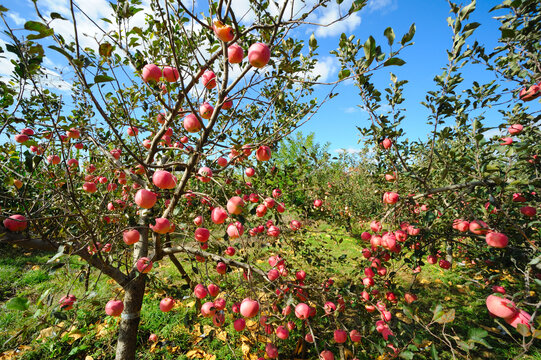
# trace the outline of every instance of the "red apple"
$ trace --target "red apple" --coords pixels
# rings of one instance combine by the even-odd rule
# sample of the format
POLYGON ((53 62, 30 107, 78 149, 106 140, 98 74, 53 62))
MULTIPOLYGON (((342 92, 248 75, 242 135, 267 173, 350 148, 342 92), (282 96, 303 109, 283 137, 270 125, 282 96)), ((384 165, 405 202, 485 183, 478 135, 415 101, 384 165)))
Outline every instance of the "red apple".
POLYGON ((256 159, 259 161, 268 161, 271 157, 271 151, 270 147, 266 146, 260 146, 256 151, 256 159))
POLYGON ((486 236, 486 243, 490 246, 498 248, 504 248, 507 246, 508 242, 508 238, 505 234, 496 232, 489 232, 486 236))
POLYGON ((489 295, 486 300, 486 305, 489 311, 496 316, 505 319, 514 317, 518 312, 518 310, 513 302, 507 299, 499 297, 495 295, 489 295))
POLYGON ((124 305, 122 301, 120 300, 111 300, 106 304, 105 311, 107 315, 116 317, 121 315, 121 314, 124 309, 124 305))
POLYGON ((229 63, 234 64, 241 63, 244 57, 244 51, 241 46, 237 44, 233 44, 228 47, 228 59, 229 63))
POLYGON ((15 214, 10 216, 3 221, 3 224, 6 229, 12 232, 19 232, 23 231, 27 228, 28 222, 25 216, 19 214, 15 214))
POLYGON ((201 77, 202 83, 204 87, 210 90, 216 87, 217 83, 216 82, 216 76, 214 72, 209 70, 206 70, 201 77))
POLYGON ((228 42, 234 39, 234 32, 231 26, 223 23, 217 19, 216 18, 213 22, 213 29, 216 36, 222 41, 227 43, 228 42))
POLYGON ((130 229, 132 230, 127 230, 123 232, 123 240, 127 245, 131 245, 137 243, 140 239, 140 232, 134 229, 130 229))
POLYGON ((143 81, 148 82, 150 81, 159 82, 162 75, 162 71, 161 70, 157 65, 153 64, 148 64, 143 67, 142 74, 143 81))
POLYGON ((177 178, 169 172, 164 170, 158 170, 153 174, 152 178, 153 184, 157 186, 158 188, 163 189, 173 189, 176 187, 177 183, 177 178))
POLYGON ((144 189, 139 189, 134 198, 135 203, 140 207, 147 209, 148 209, 152 208, 155 204, 157 200, 157 195, 154 193, 148 190, 144 189))
POLYGON ((179 73, 178 69, 175 68, 170 66, 165 66, 163 69, 163 78, 168 82, 174 82, 178 81, 179 77, 179 73))
POLYGON ((262 43, 255 43, 250 46, 248 53, 248 57, 249 63, 253 66, 257 68, 261 68, 267 65, 270 59, 271 54, 268 46, 262 43))
POLYGON ((256 316, 259 311, 259 303, 256 301, 249 298, 245 298, 242 302, 240 306, 240 313, 243 317, 248 318, 252 318, 256 316))
POLYGON ((171 311, 174 306, 175 302, 174 299, 167 297, 160 301, 159 307, 162 312, 167 312, 171 311))
POLYGON ((245 205, 245 203, 242 198, 239 197, 239 196, 235 196, 230 199, 229 200, 227 204, 227 209, 230 214, 233 214, 238 215, 242 213, 245 205))
POLYGON ((192 113, 186 116, 183 121, 183 125, 186 131, 190 133, 195 133, 200 131, 202 127, 202 125, 197 116, 192 113))
POLYGON ((220 224, 224 223, 228 216, 227 212, 223 208, 219 207, 217 207, 213 209, 211 213, 211 221, 216 224, 220 224))
POLYGON ((174 227, 168 219, 164 218, 156 218, 155 221, 155 225, 150 224, 149 227, 155 232, 159 234, 166 234, 172 232, 174 229, 174 227))

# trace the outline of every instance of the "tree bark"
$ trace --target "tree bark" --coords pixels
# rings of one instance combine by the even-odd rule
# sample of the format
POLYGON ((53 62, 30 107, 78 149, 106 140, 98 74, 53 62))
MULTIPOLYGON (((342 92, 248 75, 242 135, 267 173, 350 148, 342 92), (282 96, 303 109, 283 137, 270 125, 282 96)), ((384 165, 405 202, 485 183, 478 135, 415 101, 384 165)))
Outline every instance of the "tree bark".
POLYGON ((118 339, 116 351, 116 360, 134 360, 135 358, 137 343, 137 335, 140 318, 140 312, 142 305, 146 283, 146 275, 139 275, 124 287, 125 291, 124 302, 124 310, 122 314, 118 334, 118 339))

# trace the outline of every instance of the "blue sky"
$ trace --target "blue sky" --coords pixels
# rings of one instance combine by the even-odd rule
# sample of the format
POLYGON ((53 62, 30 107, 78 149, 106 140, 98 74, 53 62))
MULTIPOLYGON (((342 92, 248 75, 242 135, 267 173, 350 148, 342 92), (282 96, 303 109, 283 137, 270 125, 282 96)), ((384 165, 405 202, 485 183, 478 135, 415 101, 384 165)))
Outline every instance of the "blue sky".
MULTIPOLYGON (((424 98, 427 90, 434 90, 433 77, 441 73, 441 68, 447 64, 446 50, 451 45, 451 33, 446 20, 449 15, 449 7, 447 1, 441 0, 370 0, 366 8, 341 24, 326 28, 310 28, 296 35, 308 37, 314 31, 320 46, 318 50, 322 61, 317 70, 323 75, 322 81, 335 81, 339 69, 338 64, 329 51, 336 48, 341 33, 353 34, 363 42, 372 34, 382 46, 383 51, 387 51, 383 30, 389 26, 393 27, 398 40, 414 22, 417 28, 413 46, 409 47, 399 56, 407 62, 403 67, 385 68, 377 73, 373 79, 381 90, 389 84, 389 70, 400 78, 409 80, 404 93, 406 99, 407 117, 403 125, 409 138, 423 138, 430 131, 426 123, 427 112, 420 103, 424 98)), ((367 115, 356 106, 360 103, 357 90, 351 83, 341 84, 336 90, 341 94, 324 105, 320 112, 301 128, 303 133, 314 132, 319 143, 330 142, 332 150, 345 149, 352 151, 359 149, 362 145, 358 143, 360 136, 356 126, 362 127, 369 124, 367 115)), ((482 23, 471 39, 475 39, 491 48, 495 46, 499 34, 498 23, 488 10, 500 2, 492 0, 480 0, 471 20, 482 23)), ((7 17, 15 27, 21 28, 24 23, 26 14, 33 14, 31 0, 17 0, 6 5, 11 10, 7 17)), ((105 17, 108 11, 107 0, 86 0, 77 2, 94 18, 105 17)), ((55 11, 65 15, 69 9, 69 0, 38 0, 38 5, 50 11, 55 11)), ((319 22, 331 20, 338 14, 338 9, 332 6, 316 14, 319 22)), ((469 69, 464 72, 465 82, 481 81, 482 72, 469 69)), ((247 6, 248 0, 234 0, 233 4, 240 10, 247 6)), ((54 60, 44 65, 50 65, 52 78, 60 71, 54 67, 54 60)), ((5 74, 5 61, 0 60, 0 76, 5 74)), ((318 93, 321 97, 329 90, 319 85, 318 93)), ((64 22, 65 29, 57 29, 68 31, 70 26, 69 22, 64 22)), ((59 77, 55 84, 60 87, 64 84, 59 77)), ((349 8, 352 0, 345 0, 345 8, 349 8)), ((79 25, 83 27, 88 25, 81 19, 79 25)), ((497 123, 499 119, 493 118, 493 124, 497 123)), ((245 21, 251 20, 246 16, 245 21)))

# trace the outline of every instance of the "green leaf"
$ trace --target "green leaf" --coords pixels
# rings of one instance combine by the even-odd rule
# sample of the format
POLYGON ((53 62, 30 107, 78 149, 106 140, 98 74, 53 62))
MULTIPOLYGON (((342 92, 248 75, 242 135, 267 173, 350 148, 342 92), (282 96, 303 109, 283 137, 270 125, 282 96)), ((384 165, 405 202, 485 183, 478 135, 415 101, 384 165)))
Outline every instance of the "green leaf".
POLYGON ((430 354, 431 352, 432 359, 437 360, 439 359, 437 350, 434 344, 433 345, 432 343, 431 348, 430 354))
POLYGON ((531 335, 531 333, 529 328, 527 325, 520 323, 518 324, 517 325, 517 332, 523 336, 526 337, 531 335))
POLYGON ((414 353, 410 351, 404 351, 400 353, 400 358, 401 358, 405 359, 410 360, 414 358, 414 353))
POLYGON ((8 9, 5 7, 1 5, 0 6, 0 13, 6 12, 10 9, 8 9))
POLYGON ((350 74, 350 70, 346 69, 344 69, 340 71, 338 75, 339 79, 341 80, 349 76, 350 74))
POLYGON ((391 27, 387 27, 384 32, 384 36, 386 36, 388 40, 389 46, 392 46, 394 42, 395 36, 395 34, 392 28, 391 27))
POLYGON ((24 311, 28 309, 29 307, 29 303, 27 298, 21 297, 15 297, 6 302, 6 308, 10 310, 15 310, 24 311))
POLYGON ((393 66, 391 65, 401 66, 405 64, 406 63, 404 60, 394 57, 396 58, 391 58, 386 61, 385 60, 384 66, 393 66))
POLYGON ((351 14, 360 10, 366 5, 367 1, 368 0, 354 0, 352 4, 349 11, 349 14, 351 14))
POLYGON ((370 36, 365 43, 363 47, 365 55, 366 60, 368 60, 370 62, 373 58, 375 54, 376 43, 374 38, 371 36, 370 36))
POLYGON ((408 33, 407 33, 403 36, 401 40, 401 44, 404 45, 409 42, 413 38, 416 31, 416 27, 414 22, 410 27, 408 33))
POLYGON ((50 15, 51 19, 55 19, 68 20, 61 15, 61 14, 54 12, 53 11, 50 15))
POLYGON ((51 30, 44 24, 39 22, 33 21, 27 21, 24 26, 25 29, 28 30, 39 32, 39 33, 46 32, 49 30, 51 30))
POLYGON ((109 82, 114 80, 115 79, 106 75, 98 75, 94 77, 94 82, 96 83, 100 83, 109 82))
POLYGON ((436 319, 435 317, 434 321, 440 324, 445 324, 454 321, 455 317, 455 311, 456 310, 452 309, 445 313, 444 313, 436 319))

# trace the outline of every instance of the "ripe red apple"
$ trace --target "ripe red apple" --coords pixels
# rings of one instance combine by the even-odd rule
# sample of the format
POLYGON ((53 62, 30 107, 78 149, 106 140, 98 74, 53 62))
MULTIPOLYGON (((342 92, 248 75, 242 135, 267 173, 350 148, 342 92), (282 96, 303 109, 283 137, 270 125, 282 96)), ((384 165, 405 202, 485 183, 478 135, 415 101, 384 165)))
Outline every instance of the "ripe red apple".
POLYGON ((243 235, 244 231, 244 227, 241 223, 237 221, 228 225, 226 231, 230 239, 233 240, 238 238, 243 235))
POLYGON ((28 222, 25 216, 18 214, 14 214, 5 219, 3 222, 4 227, 8 230, 12 232, 19 232, 23 231, 27 228, 28 224, 28 222))
POLYGON ((21 134, 24 134, 29 136, 33 136, 35 134, 34 130, 33 130, 29 128, 24 128, 21 130, 21 134))
POLYGON ((496 293, 499 293, 505 295, 506 293, 506 291, 504 287, 496 285, 492 286, 492 291, 496 293))
POLYGON ((157 200, 157 195, 154 193, 148 190, 144 189, 139 189, 134 198, 135 203, 140 207, 147 209, 148 209, 152 208, 155 204, 157 200))
POLYGON ((277 337, 283 340, 287 339, 289 336, 289 331, 286 327, 282 326, 278 326, 276 329, 276 333, 277 337))
POLYGON ((445 269, 449 269, 451 267, 451 263, 448 261, 444 259, 441 259, 439 262, 439 264, 440 268, 445 269))
POLYGON ((107 315, 116 317, 121 315, 121 314, 124 309, 124 305, 122 301, 120 300, 111 300, 106 304, 105 311, 107 315))
POLYGON ((347 340, 347 332, 341 329, 338 329, 334 331, 334 339, 336 343, 345 343, 347 340))
POLYGON ((297 280, 302 282, 303 281, 306 279, 306 275, 307 275, 305 271, 301 270, 299 271, 297 271, 295 275, 297 280))
POLYGON ((202 127, 202 123, 199 120, 195 114, 191 113, 185 117, 183 121, 183 125, 186 131, 190 133, 195 133, 200 131, 202 127))
POLYGON ((171 311, 174 306, 175 302, 174 299, 167 297, 160 301, 159 307, 162 312, 167 312, 171 311))
POLYGON ((409 293, 405 293, 404 296, 406 303, 410 304, 417 300, 417 296, 414 294, 409 293))
POLYGON ((197 284, 194 288, 194 294, 198 299, 202 299, 206 297, 208 295, 208 291, 206 287, 205 286, 201 284, 197 284))
POLYGON ((200 216, 195 217, 193 221, 195 225, 199 227, 200 226, 203 224, 204 220, 203 216, 202 216, 198 215, 200 216))
POLYGON ((228 97, 227 96, 224 100, 222 107, 223 110, 228 110, 232 108, 233 107, 233 103, 231 99, 230 101, 228 97))
POLYGON ((150 333, 149 340, 151 342, 152 342, 156 343, 158 340, 158 338, 156 334, 152 333, 151 335, 150 333))
POLYGON ((299 303, 295 308, 295 313, 296 317, 302 320, 303 320, 307 319, 310 315, 310 306, 304 303, 299 303))
POLYGON ((290 223, 290 229, 294 231, 295 231, 299 230, 302 226, 302 224, 297 220, 292 220, 290 223))
POLYGON ((501 137, 502 143, 499 144, 503 146, 510 145, 513 143, 513 139, 510 137, 503 137, 502 139, 501 137))
POLYGON ((69 138, 75 139, 80 138, 80 132, 79 130, 74 128, 70 128, 70 129, 66 131, 66 136, 69 138))
POLYGON ((382 145, 384 149, 389 149, 392 145, 392 141, 389 139, 387 138, 383 140, 381 144, 382 145))
POLYGON ((529 324, 531 317, 531 315, 523 310, 519 309, 518 313, 514 316, 513 317, 505 318, 504 319, 507 323, 515 328, 517 328, 518 324, 522 324, 528 326, 526 327, 530 328, 530 324, 529 324))
POLYGON ((313 343, 314 341, 313 337, 311 333, 307 333, 305 336, 305 341, 309 343, 313 343))
POLYGON ((134 229, 130 229, 132 230, 127 230, 123 232, 123 240, 127 245, 131 245, 137 243, 140 239, 140 232, 134 229))
POLYGON ((217 164, 222 167, 225 167, 226 166, 228 162, 226 161, 228 160, 222 157, 219 157, 217 160, 217 164))
POLYGON ((236 251, 234 247, 229 246, 225 251, 226 254, 230 256, 233 256, 234 255, 236 251))
POLYGON ((277 347, 273 344, 271 343, 267 343, 265 349, 266 354, 268 358, 275 359, 273 358, 278 358, 278 351, 277 347))
POLYGON ((161 189, 173 189, 176 187, 177 183, 177 178, 169 172, 164 170, 158 170, 153 174, 152 179, 154 185, 161 189))
POLYGON ((203 119, 210 119, 211 116, 214 110, 214 109, 208 102, 204 102, 200 107, 199 110, 200 114, 203 119))
POLYGON ((251 168, 247 168, 245 171, 246 176, 251 177, 253 177, 255 174, 255 169, 254 169, 250 167, 251 168))
POLYGON ((93 182, 85 182, 82 187, 85 192, 91 193, 95 193, 97 190, 96 184, 93 182))
POLYGON ((266 44, 260 43, 255 43, 250 46, 248 53, 248 57, 249 63, 253 66, 257 68, 261 68, 267 65, 270 59, 271 53, 269 48, 266 44))
POLYGON ((217 207, 213 209, 211 213, 211 221, 216 224, 220 224, 224 223, 228 216, 227 212, 223 208, 219 207, 217 207))
POLYGON ((238 196, 235 196, 230 199, 229 200, 227 204, 227 211, 231 214, 233 214, 238 215, 242 213, 245 205, 245 203, 243 199, 238 196))
POLYGON ((268 235, 272 237, 278 237, 280 234, 280 229, 276 226, 273 225, 269 227, 267 231, 267 235, 268 235))
POLYGON ((208 292, 209 293, 211 297, 215 297, 219 294, 220 290, 219 286, 215 284, 212 283, 207 286, 208 292))
POLYGON ((227 265, 223 262, 219 261, 216 267, 216 271, 220 274, 222 275, 226 273, 227 271, 227 265))
POLYGON ((197 228, 195 231, 194 235, 195 239, 199 242, 207 242, 210 236, 210 232, 208 229, 204 228, 197 228))
POLYGON ((383 202, 387 204, 395 204, 399 199, 399 195, 395 192, 385 192, 383 196, 383 202))
POLYGON ((138 271, 142 273, 146 273, 150 272, 153 266, 153 262, 147 257, 141 257, 141 258, 137 260, 136 265, 138 271))
POLYGON ((214 72, 209 70, 206 70, 201 77, 202 83, 204 87, 210 90, 216 87, 217 83, 216 82, 216 76, 214 72))
POLYGON ((488 225, 484 222, 480 220, 475 220, 471 222, 470 221, 469 228, 470 232, 471 232, 478 235, 485 235, 488 233, 489 229, 488 225))
POLYGON ((234 329, 238 332, 242 331, 245 329, 246 325, 245 319, 243 318, 239 318, 233 322, 234 329))
POLYGON ((226 306, 226 300, 222 298, 218 298, 214 300, 214 305, 217 310, 224 310, 226 306))
POLYGON ((356 329, 350 331, 349 335, 352 342, 357 343, 361 341, 361 335, 358 330, 354 330, 356 329))
POLYGON ((252 318, 256 316, 259 311, 259 303, 256 301, 249 298, 245 298, 242 302, 240 306, 240 313, 243 317, 248 318, 252 318))
POLYGON ((234 64, 241 63, 244 57, 244 51, 241 46, 237 44, 233 44, 228 47, 228 59, 229 63, 234 64))
POLYGON ((508 129, 508 130, 511 135, 515 135, 520 134, 523 130, 523 126, 520 124, 512 124, 508 129))
POLYGON ((524 101, 530 101, 535 99, 541 95, 541 87, 539 84, 536 84, 532 85, 528 88, 524 88, 520 91, 519 98, 524 101))
POLYGON ((157 65, 153 64, 148 64, 143 67, 142 73, 142 77, 144 82, 154 81, 155 82, 159 82, 162 75, 162 71, 161 70, 157 65))
POLYGON ((27 142, 29 140, 29 136, 25 134, 18 134, 14 136, 14 138, 17 143, 22 143, 20 144, 27 142))
POLYGON ((489 295, 486 299, 486 305, 490 313, 498 317, 506 319, 514 317, 518 312, 518 310, 513 302, 510 300, 493 295, 489 295))
POLYGON ((536 208, 528 206, 525 206, 520 208, 520 212, 524 215, 530 217, 534 217, 536 214, 536 208))
POLYGON ((382 229, 382 224, 378 221, 375 220, 370 223, 370 227, 373 232, 380 232, 382 229))
POLYGON ((203 316, 208 318, 214 316, 216 311, 216 309, 213 302, 205 302, 201 307, 201 313, 203 316))
POLYGON ((268 271, 267 276, 270 281, 273 281, 277 279, 280 275, 279 271, 275 269, 272 269, 268 271))
POLYGON ((325 350, 321 352, 319 357, 320 359, 321 360, 334 360, 334 356, 332 352, 328 350, 325 350))
POLYGON ((52 164, 55 165, 59 164, 61 160, 59 156, 57 155, 50 155, 47 157, 47 161, 52 164))
POLYGON ((164 218, 156 218, 155 221, 155 225, 150 224, 149 227, 155 232, 159 234, 166 234, 172 232, 174 229, 174 227, 168 219, 164 218))
POLYGON ((321 201, 323 200, 318 199, 314 200, 314 204, 313 202, 314 207, 318 208, 322 206, 323 202, 321 201))
POLYGON ((73 295, 66 295, 59 300, 60 308, 62 310, 71 310, 76 300, 76 297, 73 295))
POLYGON ((505 248, 508 244, 508 238, 505 234, 497 232, 489 232, 486 236, 486 243, 490 246, 498 248, 505 248))
POLYGON ((168 82, 174 82, 178 81, 179 77, 179 73, 178 69, 175 68, 170 66, 165 66, 163 69, 163 78, 168 82))
POLYGON ((256 151, 256 159, 259 161, 268 161, 271 157, 271 151, 270 147, 266 146, 260 146, 256 151))

